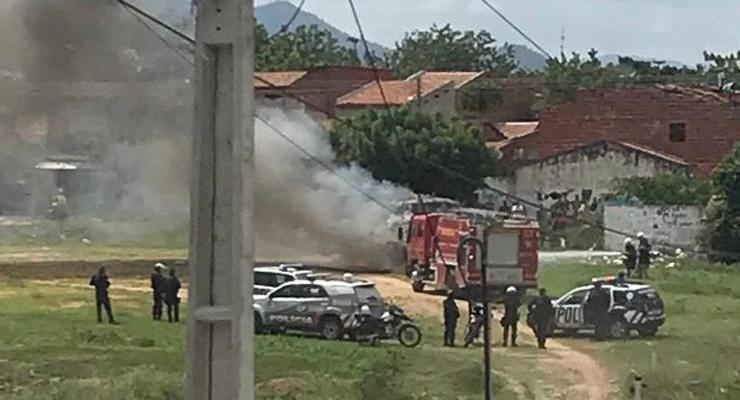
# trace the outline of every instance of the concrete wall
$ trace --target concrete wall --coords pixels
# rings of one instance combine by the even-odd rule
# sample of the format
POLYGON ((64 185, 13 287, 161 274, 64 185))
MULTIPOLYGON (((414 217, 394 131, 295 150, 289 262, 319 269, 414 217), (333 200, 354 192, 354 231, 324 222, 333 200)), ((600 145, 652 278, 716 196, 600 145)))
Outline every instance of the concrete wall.
MULTIPOLYGON (((638 176, 652 176, 677 169, 676 165, 615 144, 603 142, 538 162, 519 167, 506 177, 490 178, 489 183, 495 187, 534 202, 538 201, 537 193, 562 192, 573 189, 573 194, 570 198, 586 189, 591 190, 593 196, 600 197, 608 192, 614 179, 638 176)), ((544 201, 543 205, 550 206, 553 201, 544 201)))
MULTIPOLYGON (((652 243, 669 243, 692 249, 697 245, 697 238, 702 228, 703 208, 695 206, 642 206, 606 205, 604 209, 604 224, 617 230, 633 233, 644 232, 652 243)), ((623 236, 607 232, 605 236, 605 246, 606 250, 622 251, 624 240, 623 236)))

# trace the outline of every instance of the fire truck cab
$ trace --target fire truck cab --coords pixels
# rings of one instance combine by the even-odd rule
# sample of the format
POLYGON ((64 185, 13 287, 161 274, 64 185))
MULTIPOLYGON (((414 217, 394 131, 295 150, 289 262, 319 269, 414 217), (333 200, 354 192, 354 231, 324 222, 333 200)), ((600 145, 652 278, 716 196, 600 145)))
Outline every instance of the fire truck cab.
POLYGON ((460 243, 468 236, 476 236, 484 242, 487 252, 487 279, 490 291, 496 297, 500 296, 507 286, 516 286, 522 293, 527 288, 537 288, 539 225, 534 221, 524 218, 505 216, 482 223, 473 219, 453 214, 419 213, 414 215, 409 222, 406 238, 406 271, 411 280, 413 291, 422 291, 426 286, 437 290, 452 291, 456 297, 467 299, 480 299, 481 287, 480 249, 464 248, 459 253, 460 243))

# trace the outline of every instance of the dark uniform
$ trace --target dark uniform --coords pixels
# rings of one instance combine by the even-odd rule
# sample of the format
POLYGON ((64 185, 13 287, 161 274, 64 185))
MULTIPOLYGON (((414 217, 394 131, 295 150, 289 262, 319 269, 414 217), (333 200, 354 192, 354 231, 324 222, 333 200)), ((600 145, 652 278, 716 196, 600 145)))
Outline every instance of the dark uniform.
POLYGON ((501 321, 503 328, 503 345, 505 348, 508 344, 509 333, 511 336, 511 345, 516 348, 517 344, 516 342, 517 336, 517 326, 519 319, 519 312, 518 310, 521 305, 521 303, 518 292, 514 291, 515 292, 507 292, 504 297, 504 315, 501 321))
POLYGON ((112 312, 112 310, 108 293, 108 289, 110 286, 110 281, 104 268, 100 268, 97 274, 96 274, 91 277, 89 285, 95 287, 96 306, 98 323, 102 323, 102 308, 104 308, 108 317, 109 323, 114 324, 115 322, 112 312))
POLYGON ((443 304, 444 310, 444 322, 445 326, 444 339, 444 346, 454 346, 455 338, 455 332, 457 324, 457 321, 460 315, 458 308, 452 295, 449 295, 445 300, 443 304))
POLYGON ((528 306, 529 311, 532 315, 533 329, 538 341, 538 347, 541 349, 545 349, 546 341, 554 314, 554 310, 551 299, 547 295, 544 289, 540 289, 540 295, 531 301, 528 306))
POLYGON ((651 262, 651 258, 650 253, 652 249, 650 244, 645 236, 639 239, 638 252, 638 277, 641 279, 648 278, 648 270, 651 262))
POLYGON ((634 245, 631 241, 627 241, 625 245, 624 253, 625 257, 624 263, 627 274, 627 276, 631 276, 632 273, 636 267, 637 263, 637 251, 634 245))
POLYGON ((170 272, 170 276, 167 281, 165 297, 165 301, 167 308, 168 322, 179 322, 179 302, 180 304, 179 291, 181 288, 181 283, 179 279, 176 275, 173 268, 170 272))
POLYGON ((155 272, 151 274, 151 287, 153 290, 153 308, 152 315, 154 320, 161 320, 163 311, 163 303, 167 285, 166 278, 162 274, 160 268, 157 268, 155 272))
POLYGON ((610 304, 610 297, 608 292, 603 288, 601 284, 597 283, 589 292, 589 299, 585 307, 585 313, 586 321, 594 325, 595 327, 595 336, 597 340, 602 340, 606 337, 608 326, 608 312, 610 304))

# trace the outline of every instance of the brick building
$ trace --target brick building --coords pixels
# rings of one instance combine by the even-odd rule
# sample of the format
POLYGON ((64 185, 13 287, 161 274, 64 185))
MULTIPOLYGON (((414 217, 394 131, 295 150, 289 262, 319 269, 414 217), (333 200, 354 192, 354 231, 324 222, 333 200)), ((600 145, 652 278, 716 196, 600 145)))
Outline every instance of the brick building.
POLYGON ((537 129, 532 134, 514 138, 500 147, 505 165, 512 169, 518 165, 534 162, 596 142, 605 140, 629 143, 683 160, 701 173, 708 174, 740 139, 740 99, 707 88, 679 87, 672 85, 657 85, 648 87, 579 91, 573 101, 550 108, 541 112, 537 129))
MULTIPOLYGON (((331 113, 335 113, 335 105, 338 98, 345 94, 363 86, 375 79, 375 72, 370 68, 358 66, 325 66, 303 71, 273 72, 257 72, 255 83, 255 94, 258 104, 265 105, 272 105, 288 109, 304 109, 308 112, 315 114, 316 110, 306 108, 296 100, 286 97, 285 93, 299 97, 307 102, 331 113)), ((382 79, 390 79, 391 71, 382 69, 377 71, 382 79)))

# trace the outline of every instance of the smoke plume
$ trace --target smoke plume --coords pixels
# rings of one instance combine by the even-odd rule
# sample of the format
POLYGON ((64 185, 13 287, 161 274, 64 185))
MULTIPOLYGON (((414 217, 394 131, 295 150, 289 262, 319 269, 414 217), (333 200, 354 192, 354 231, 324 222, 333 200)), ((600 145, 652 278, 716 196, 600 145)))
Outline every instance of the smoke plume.
MULTIPOLYGON (((81 213, 109 220, 161 222, 162 226, 187 228, 193 103, 190 67, 113 0, 4 0, 0 6, 2 23, 0 44, 12 43, 14 62, 0 65, 0 69, 10 70, 21 84, 17 96, 0 100, 0 146, 10 155, 24 153, 1 164, 8 181, 29 175, 35 163, 50 155, 63 154, 87 157, 98 169, 77 195, 81 213)), ((259 121, 256 126, 257 176, 256 219, 258 258, 274 260, 305 259, 356 265, 379 265, 384 243, 395 239, 387 224, 390 212, 347 185, 344 178, 389 207, 407 196, 407 190, 373 180, 369 173, 356 166, 337 167, 335 175, 299 151, 259 121)), ((304 113, 262 109, 259 113, 323 163, 332 165, 334 157, 326 131, 304 113)), ((136 2, 169 22, 187 28, 190 2, 181 0, 150 0, 136 2)), ((0 192, 0 213, 6 192, 0 192)), ((37 186, 30 189, 43 193, 37 186)), ((182 52, 191 52, 185 45, 182 52)))
MULTIPOLYGON (((301 153, 262 122, 256 121, 257 203, 258 254, 263 258, 284 258, 287 253, 290 257, 322 256, 353 265, 379 265, 384 243, 395 239, 387 223, 391 213, 350 186, 342 178, 350 181, 382 204, 391 207, 398 201, 408 196, 408 191, 392 185, 375 181, 368 172, 356 166, 338 167, 331 172, 301 153)), ((332 165, 335 157, 324 129, 303 113, 293 112, 288 114, 275 110, 261 110, 259 114, 324 164, 332 165)))

